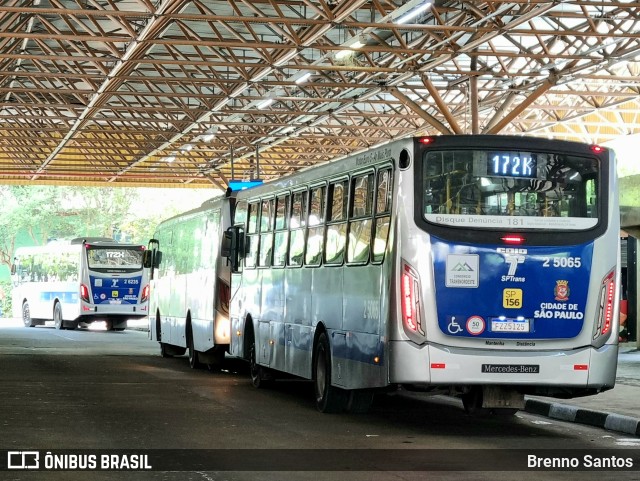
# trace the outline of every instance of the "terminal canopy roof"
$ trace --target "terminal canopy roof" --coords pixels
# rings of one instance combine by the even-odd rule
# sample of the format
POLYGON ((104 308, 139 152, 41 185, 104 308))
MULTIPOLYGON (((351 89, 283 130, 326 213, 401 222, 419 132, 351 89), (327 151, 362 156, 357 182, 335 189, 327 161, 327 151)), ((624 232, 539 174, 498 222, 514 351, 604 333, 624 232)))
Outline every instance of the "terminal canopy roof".
POLYGON ((0 2, 0 182, 191 187, 226 186, 231 178, 261 177, 267 180, 405 136, 446 133, 515 133, 599 143, 640 130, 640 2, 616 0, 513 0, 509 1, 407 0, 7 0, 0 2))

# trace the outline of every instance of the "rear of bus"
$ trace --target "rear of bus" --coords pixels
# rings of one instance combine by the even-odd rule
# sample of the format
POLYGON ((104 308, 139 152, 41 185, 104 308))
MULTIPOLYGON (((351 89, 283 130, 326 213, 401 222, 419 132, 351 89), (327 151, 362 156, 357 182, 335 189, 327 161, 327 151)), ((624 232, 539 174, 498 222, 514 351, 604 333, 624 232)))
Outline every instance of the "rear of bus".
POLYGON ((390 332, 390 381, 398 384, 448 386, 465 397, 475 393, 483 407, 510 407, 510 399, 531 393, 566 398, 597 393, 614 387, 617 362, 619 274, 619 217, 614 153, 598 146, 533 138, 490 136, 445 136, 416 139, 410 167, 403 172, 399 188, 399 245, 397 260, 397 322, 390 332))
POLYGON ((100 242, 85 242, 82 260, 82 276, 80 288, 81 308, 81 322, 88 323, 99 320, 107 322, 107 326, 116 329, 125 329, 127 319, 143 318, 147 316, 148 310, 149 287, 148 272, 143 266, 143 254, 146 246, 100 242))

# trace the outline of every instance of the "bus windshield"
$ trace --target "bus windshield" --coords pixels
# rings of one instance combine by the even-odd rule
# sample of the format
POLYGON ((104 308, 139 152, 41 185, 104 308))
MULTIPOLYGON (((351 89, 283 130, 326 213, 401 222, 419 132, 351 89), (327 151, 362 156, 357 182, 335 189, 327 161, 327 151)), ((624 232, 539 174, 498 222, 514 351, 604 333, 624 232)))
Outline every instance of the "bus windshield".
POLYGON ((134 247, 128 248, 112 246, 108 247, 99 247, 87 246, 88 265, 89 269, 94 270, 110 271, 115 269, 119 271, 124 270, 129 271, 142 270, 143 250, 139 247, 134 247))
POLYGON ((545 229, 556 230, 584 230, 592 228, 598 224, 598 200, 599 163, 596 157, 591 158, 551 153, 515 151, 483 150, 455 150, 429 151, 424 154, 422 171, 423 213, 426 220, 433 223, 460 227, 545 229))
POLYGON ((51 252, 35 252, 23 253, 16 256, 15 261, 16 268, 15 273, 15 283, 32 282, 78 281, 79 265, 77 252, 69 252, 61 249, 59 253, 51 252))

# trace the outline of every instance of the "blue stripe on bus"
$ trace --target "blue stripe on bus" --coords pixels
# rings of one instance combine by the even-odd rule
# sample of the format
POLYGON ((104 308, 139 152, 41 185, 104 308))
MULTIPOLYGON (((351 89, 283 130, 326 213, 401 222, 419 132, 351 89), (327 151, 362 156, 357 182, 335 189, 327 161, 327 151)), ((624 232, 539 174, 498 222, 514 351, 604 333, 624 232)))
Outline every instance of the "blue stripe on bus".
MULTIPOLYGON (((382 365, 384 360, 384 344, 378 335, 367 333, 361 333, 350 331, 341 331, 329 330, 329 336, 333 357, 375 365, 382 365), (341 336, 344 341, 337 341, 341 336), (378 362, 374 361, 377 356, 378 362)), ((298 331, 296 335, 287 336, 286 331, 289 330, 285 327, 285 331, 277 329, 277 339, 273 339, 277 344, 286 348, 289 342, 294 349, 311 352, 313 348, 313 333, 311 329, 305 329, 298 331)))
POLYGON ((43 302, 49 302, 53 301, 57 299, 64 303, 74 303, 78 301, 79 295, 77 292, 67 291, 42 291, 39 295, 39 300, 43 302))
POLYGON ((384 364, 384 343, 380 340, 379 336, 365 333, 349 332, 345 333, 333 331, 331 334, 346 335, 345 343, 336 342, 332 342, 333 354, 334 357, 362 363, 380 366, 384 364), (378 363, 373 359, 378 358, 378 363))

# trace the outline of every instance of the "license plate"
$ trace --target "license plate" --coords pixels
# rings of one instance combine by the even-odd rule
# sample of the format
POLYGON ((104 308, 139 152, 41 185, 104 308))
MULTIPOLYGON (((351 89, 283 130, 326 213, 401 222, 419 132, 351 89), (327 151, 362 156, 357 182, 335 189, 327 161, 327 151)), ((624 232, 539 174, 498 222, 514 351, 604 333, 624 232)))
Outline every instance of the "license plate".
POLYGON ((499 318, 491 319, 491 332, 505 332, 522 333, 526 333, 530 332, 530 323, 529 319, 521 319, 499 318))

